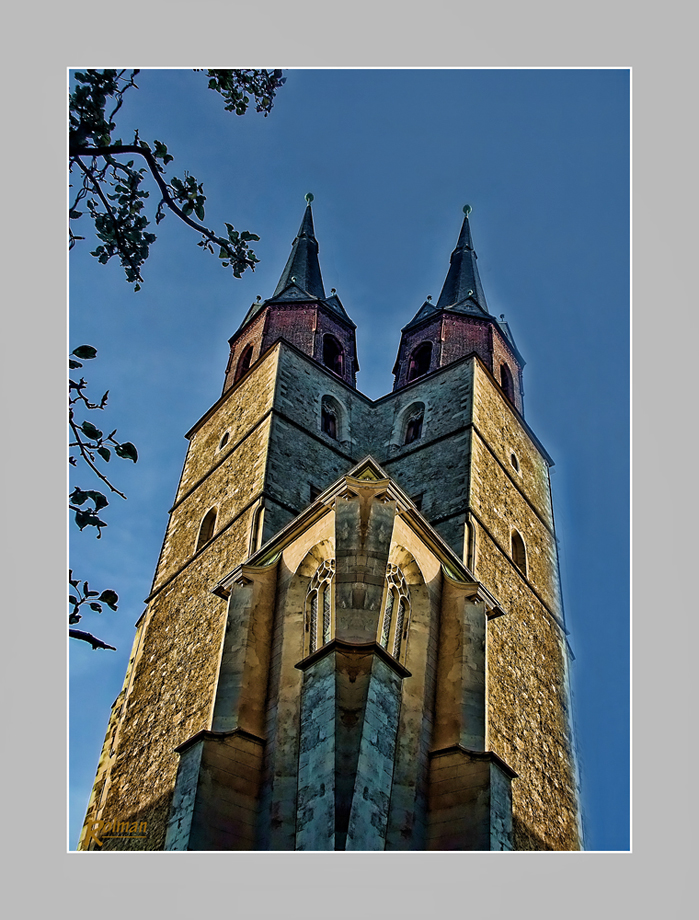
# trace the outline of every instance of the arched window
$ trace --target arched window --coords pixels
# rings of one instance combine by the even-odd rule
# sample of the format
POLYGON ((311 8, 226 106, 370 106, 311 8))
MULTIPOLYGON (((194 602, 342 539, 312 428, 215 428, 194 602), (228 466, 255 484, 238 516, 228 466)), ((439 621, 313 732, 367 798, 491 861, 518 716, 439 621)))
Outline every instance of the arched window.
POLYGON ((404 441, 406 445, 411 443, 421 438, 424 418, 424 405, 421 403, 417 403, 409 409, 407 415, 407 422, 404 441))
POLYGON ((520 469, 518 460, 513 451, 511 454, 510 461, 513 468, 514 468, 518 473, 520 469))
POLYGON ((337 412, 327 397, 322 399, 321 410, 321 430, 330 437, 336 440, 338 439, 338 423, 337 412))
POLYGON ((213 508, 208 511, 203 520, 200 527, 196 548, 197 552, 207 543, 212 539, 214 531, 217 516, 217 512, 216 508, 213 508))
POLYGON ((526 551, 523 539, 519 533, 515 530, 513 530, 511 540, 511 550, 512 558, 516 566, 526 575, 526 551))
POLYGON ((500 370, 501 384, 502 389, 509 400, 514 403, 514 387, 512 375, 509 368, 506 364, 501 364, 500 370))
POLYGON ((380 645, 385 649, 395 658, 399 660, 405 656, 410 614, 409 590, 405 579, 400 569, 389 562, 387 569, 385 601, 377 639, 380 645))
POLYGON ((334 634, 334 606, 332 592, 332 584, 335 568, 335 560, 327 560, 319 566, 310 582, 305 601, 305 650, 307 655, 330 642, 334 634))
POLYGON ((432 342, 424 342, 413 351, 409 363, 407 380, 411 381, 427 373, 430 368, 432 352, 432 342))
POLYGON ((343 350, 341 345, 335 337, 327 333, 323 339, 323 364, 336 374, 341 375, 343 371, 343 350))
POLYGON ((218 450, 220 450, 224 447, 225 447, 228 442, 229 438, 229 432, 225 432, 221 439, 220 444, 219 442, 218 450))
POLYGON ((255 510, 253 514, 251 525, 249 554, 252 555, 261 547, 262 543, 264 515, 264 507, 261 503, 255 510))
POLYGON ((245 346, 238 362, 234 382, 237 382, 249 369, 251 364, 253 349, 252 343, 245 346))

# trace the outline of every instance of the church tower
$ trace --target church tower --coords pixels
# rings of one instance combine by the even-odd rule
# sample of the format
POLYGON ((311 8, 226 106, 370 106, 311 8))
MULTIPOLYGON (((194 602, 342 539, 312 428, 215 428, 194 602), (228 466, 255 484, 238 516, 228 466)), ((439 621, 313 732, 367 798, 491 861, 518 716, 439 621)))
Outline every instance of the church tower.
POLYGON ((488 312, 466 212, 440 298, 423 304, 402 332, 393 392, 374 402, 356 390, 356 329, 336 294, 325 296, 309 196, 286 266, 271 298, 253 304, 231 341, 222 396, 188 433, 189 447, 145 612, 140 618, 123 688, 113 708, 79 847, 85 849, 286 850, 568 850, 582 848, 568 681, 568 657, 549 481, 550 458, 523 418, 522 360, 508 326, 488 312), (114 830, 129 825, 144 829, 137 838, 114 830))

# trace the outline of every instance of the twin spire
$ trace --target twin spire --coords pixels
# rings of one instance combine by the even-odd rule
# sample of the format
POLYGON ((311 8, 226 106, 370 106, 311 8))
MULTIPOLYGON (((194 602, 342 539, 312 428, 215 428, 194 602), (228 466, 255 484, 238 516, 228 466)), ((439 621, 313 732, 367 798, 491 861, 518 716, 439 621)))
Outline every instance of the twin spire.
MULTIPOLYGON (((307 203, 299 230, 292 244, 291 252, 272 297, 267 300, 253 304, 243 323, 247 324, 268 302, 299 302, 313 300, 321 301, 349 322, 349 317, 333 290, 331 297, 326 297, 318 257, 319 247, 315 236, 311 204, 314 196, 309 192, 305 197, 307 203)), ((463 207, 464 218, 456 246, 451 255, 447 276, 437 302, 427 299, 403 331, 411 329, 425 320, 446 310, 459 313, 493 319, 489 313, 477 265, 477 257, 473 245, 469 221, 470 205, 463 207)))

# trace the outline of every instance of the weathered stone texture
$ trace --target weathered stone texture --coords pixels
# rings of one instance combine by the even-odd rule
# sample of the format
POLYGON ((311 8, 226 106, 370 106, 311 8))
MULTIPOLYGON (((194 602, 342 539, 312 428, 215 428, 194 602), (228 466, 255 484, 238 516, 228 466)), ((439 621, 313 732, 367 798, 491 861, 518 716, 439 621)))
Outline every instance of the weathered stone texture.
POLYGON ((514 849, 578 849, 576 789, 565 676, 565 639, 562 631, 523 583, 511 570, 500 552, 482 536, 478 576, 495 592, 508 615, 489 622, 488 629, 488 746, 507 762, 519 775, 513 783, 513 809, 515 821, 514 849))
POLYGON ((531 503, 549 528, 553 528, 548 465, 541 451, 523 426, 498 387, 494 386, 492 381, 482 367, 474 363, 474 396, 473 421, 483 440, 494 454, 514 485, 531 503), (520 470, 519 474, 513 467, 511 461, 512 452, 516 456, 520 470))
POLYGON ((233 452, 239 440, 249 433, 260 420, 272 407, 274 396, 279 354, 277 348, 268 352, 252 374, 247 375, 233 391, 224 395, 194 427, 189 435, 190 443, 176 497, 175 504, 218 464, 233 452), (229 435, 227 444, 220 450, 219 445, 225 432, 229 435))
POLYGON ((249 553, 251 505, 263 490, 265 465, 271 420, 269 415, 245 440, 190 493, 175 507, 170 516, 154 586, 154 590, 163 584, 189 560, 195 555, 201 524, 208 511, 213 508, 217 511, 214 537, 225 530, 224 538, 229 541, 231 537, 226 530, 232 524, 236 534, 232 538, 237 545, 231 560, 242 561, 249 553))
MULTIPOLYGON (((512 558, 511 542, 513 529, 517 531, 523 539, 526 551, 526 572, 524 576, 552 611, 560 615, 558 573, 556 561, 556 545, 554 535, 534 512, 497 463, 478 437, 473 438, 473 461, 470 482, 470 506, 480 524, 489 534, 491 539, 508 558, 512 558)), ((476 568, 479 576, 484 572, 480 564, 480 553, 477 554, 476 568)), ((516 577, 521 578, 520 571, 516 568, 516 577)))
POLYGON ((374 654, 371 664, 366 697, 361 723, 361 735, 345 849, 350 850, 380 850, 386 847, 386 832, 395 758, 396 736, 401 699, 402 679, 386 662, 374 654))
POLYGON ((298 794, 295 849, 300 850, 335 850, 335 747, 336 685, 335 655, 329 654, 318 660, 304 672, 300 719, 298 783, 298 794))

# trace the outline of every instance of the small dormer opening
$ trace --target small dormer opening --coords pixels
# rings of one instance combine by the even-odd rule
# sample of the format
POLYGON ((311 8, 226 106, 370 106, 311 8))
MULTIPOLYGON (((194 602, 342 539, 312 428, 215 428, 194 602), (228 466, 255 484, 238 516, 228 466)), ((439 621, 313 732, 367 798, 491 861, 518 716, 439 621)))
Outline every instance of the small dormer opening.
POLYGON ((503 363, 500 368, 501 388, 502 386, 503 391, 509 400, 514 404, 514 386, 512 374, 508 366, 503 363))
POLYGON ((411 381, 428 373, 430 367, 433 347, 431 342, 424 342, 417 347, 411 354, 408 370, 407 380, 411 381))
POLYGON ((243 350, 236 369, 234 382, 237 382, 249 369, 251 364, 253 349, 252 344, 248 344, 243 350))
POLYGON ((326 334, 323 339, 323 365, 335 373, 341 375, 343 371, 343 350, 341 345, 337 339, 332 335, 326 334))

